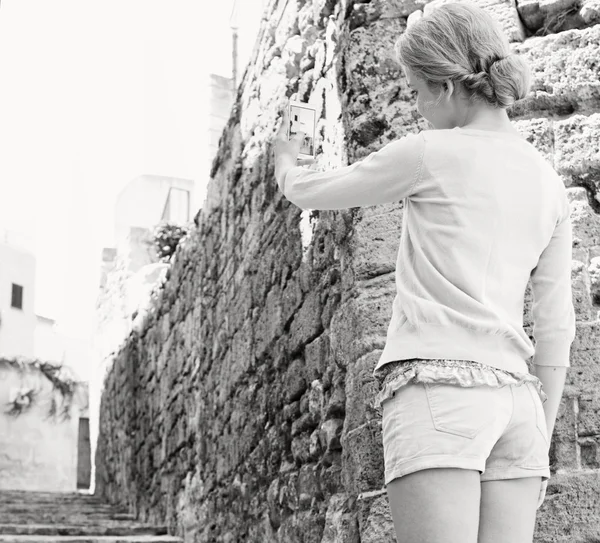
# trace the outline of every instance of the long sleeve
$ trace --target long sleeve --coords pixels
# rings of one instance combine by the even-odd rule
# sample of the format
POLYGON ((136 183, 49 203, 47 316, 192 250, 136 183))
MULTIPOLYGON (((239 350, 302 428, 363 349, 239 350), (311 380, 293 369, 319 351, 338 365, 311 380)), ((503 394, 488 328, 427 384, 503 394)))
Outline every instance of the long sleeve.
POLYGON ((327 210, 368 206, 399 201, 412 194, 419 180, 423 159, 425 143, 421 134, 407 136, 389 143, 379 150, 349 166, 330 171, 320 172, 300 167, 294 167, 289 170, 284 179, 282 190, 287 199, 302 209, 327 210))
POLYGON ((570 367, 570 347, 576 333, 575 322, 575 315, 572 297, 571 268, 572 264, 572 225, 568 200, 565 194, 563 202, 563 215, 556 227, 550 242, 542 254, 536 267, 533 271, 531 277, 534 302, 532 307, 533 321, 533 333, 535 341, 535 354, 532 363, 543 366, 561 366, 570 367))

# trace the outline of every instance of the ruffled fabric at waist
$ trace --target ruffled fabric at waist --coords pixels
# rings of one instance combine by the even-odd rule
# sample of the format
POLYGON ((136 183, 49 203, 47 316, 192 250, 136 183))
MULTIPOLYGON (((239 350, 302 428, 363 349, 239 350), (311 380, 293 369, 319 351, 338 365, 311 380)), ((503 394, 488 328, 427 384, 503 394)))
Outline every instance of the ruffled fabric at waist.
POLYGON ((391 398, 398 389, 411 382, 422 383, 443 383, 466 387, 482 386, 501 387, 508 385, 520 385, 527 381, 533 383, 543 403, 548 399, 543 390, 541 381, 534 375, 527 373, 511 372, 491 367, 474 361, 442 359, 412 359, 391 362, 385 365, 376 372, 376 376, 379 386, 379 391, 374 400, 372 407, 381 413, 381 404, 387 399, 391 398))

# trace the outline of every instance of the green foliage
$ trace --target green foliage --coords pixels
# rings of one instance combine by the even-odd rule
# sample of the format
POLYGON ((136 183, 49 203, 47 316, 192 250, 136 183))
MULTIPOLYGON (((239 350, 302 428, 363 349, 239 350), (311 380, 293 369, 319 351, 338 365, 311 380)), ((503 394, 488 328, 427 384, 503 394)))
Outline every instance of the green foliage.
MULTIPOLYGON (((41 373, 51 384, 54 390, 59 394, 62 399, 60 407, 55 397, 50 398, 49 418, 59 418, 64 421, 69 418, 74 397, 81 383, 73 378, 64 366, 36 360, 30 360, 22 358, 6 358, 0 357, 0 366, 7 366, 14 369, 21 374, 32 371, 41 373)), ((30 388, 23 388, 14 400, 8 403, 9 408, 6 413, 12 416, 18 416, 29 410, 37 400, 40 391, 30 388)))
POLYGON ((154 229, 153 236, 154 244, 160 261, 165 262, 169 262, 179 243, 189 232, 189 227, 185 226, 180 226, 172 223, 162 222, 154 229))

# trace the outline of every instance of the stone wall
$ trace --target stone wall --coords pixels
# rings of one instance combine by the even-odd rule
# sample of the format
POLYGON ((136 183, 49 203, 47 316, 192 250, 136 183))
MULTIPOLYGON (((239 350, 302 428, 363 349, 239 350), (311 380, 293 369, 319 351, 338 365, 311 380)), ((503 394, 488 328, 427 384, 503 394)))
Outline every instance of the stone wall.
MULTIPOLYGON (((371 372, 383 349, 394 293, 394 267, 402 220, 402 203, 337 211, 301 211, 282 197, 273 178, 272 142, 281 110, 292 93, 317 106, 319 167, 332 168, 357 161, 391 140, 428 127, 418 114, 393 54, 393 42, 406 27, 407 17, 423 8, 425 3, 408 0, 353 2, 329 0, 272 1, 214 160, 206 205, 197 218, 198 228, 179 246, 162 290, 140 329, 133 332, 109 365, 103 391, 96 462, 98 493, 114 502, 126 504, 144 520, 165 522, 187 541, 375 542, 395 540, 383 479, 381 419, 370 404, 375 390, 371 372)), ((530 96, 510 112, 519 130, 548 156, 567 183, 574 221, 573 284, 578 330, 551 450, 552 473, 546 501, 539 511, 535 541, 590 541, 591 534, 600 535, 600 390, 600 328, 599 313, 600 201, 600 29, 591 2, 564 7, 570 18, 560 26, 548 4, 526 3, 533 22, 517 16, 526 9, 511 2, 478 0, 503 23, 514 45, 532 64, 535 79, 530 96)), ((531 337, 531 290, 526 291, 525 329, 531 337)))

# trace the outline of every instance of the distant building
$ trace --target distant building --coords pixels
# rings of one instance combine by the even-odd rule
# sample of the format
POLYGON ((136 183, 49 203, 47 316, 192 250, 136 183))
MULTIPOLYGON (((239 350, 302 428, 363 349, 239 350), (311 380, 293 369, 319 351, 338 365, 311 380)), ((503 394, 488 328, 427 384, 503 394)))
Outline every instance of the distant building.
POLYGON ((4 407, 0 411, 0 490, 19 490, 57 492, 73 492, 78 488, 86 489, 90 487, 91 460, 90 453, 87 383, 77 386, 73 397, 69 399, 59 392, 51 380, 31 362, 23 361, 18 364, 0 356, 0 404, 4 407))
POLYGON ((212 168, 212 162, 218 150, 219 140, 230 115, 235 96, 232 78, 225 77, 215 74, 209 74, 209 121, 208 125, 209 135, 209 154, 208 152, 209 163, 212 168))
POLYGON ((102 361, 118 347, 131 331, 135 320, 140 321, 148 303, 152 289, 161 279, 168 265, 158 261, 153 242, 152 230, 163 221, 184 226, 191 221, 194 180, 152 175, 142 175, 131 180, 117 197, 115 209, 115 248, 104 248, 102 252, 101 275, 96 310, 96 328, 94 336, 94 349, 102 361))
POLYGON ((142 175, 130 181, 117 197, 115 212, 115 233, 117 245, 128 236, 132 227, 152 229, 161 221, 167 221, 179 224, 184 224, 191 220, 191 203, 195 184, 193 180, 162 176, 150 175, 142 175))
POLYGON ((80 351, 75 357, 72 342, 57 333, 55 320, 35 314, 36 259, 33 253, 8 232, 2 232, 0 239, 0 405, 4 406, 0 413, 0 489, 52 491, 74 491, 78 488, 89 488, 91 463, 89 435, 88 386, 83 383, 78 386, 76 397, 68 409, 69 419, 50 416, 52 401, 60 411, 66 409, 53 387, 52 381, 35 367, 34 360, 67 366, 62 370, 73 378, 79 378, 72 370, 74 364, 87 363, 80 351), (16 406, 24 411, 17 416, 13 412, 16 406), (11 405, 13 410, 4 409, 11 405))
POLYGON ((56 328, 56 324, 53 319, 36 315, 36 325, 34 337, 34 357, 48 362, 59 363, 63 362, 65 355, 65 345, 63 339, 57 332, 56 328))
POLYGON ((10 243, 6 232, 0 240, 0 356, 13 357, 17 356, 34 357, 35 334, 37 319, 34 310, 36 261, 34 255, 25 249, 10 243))

